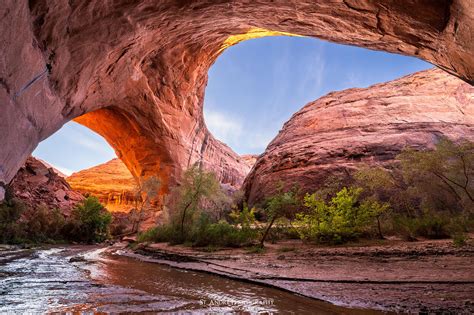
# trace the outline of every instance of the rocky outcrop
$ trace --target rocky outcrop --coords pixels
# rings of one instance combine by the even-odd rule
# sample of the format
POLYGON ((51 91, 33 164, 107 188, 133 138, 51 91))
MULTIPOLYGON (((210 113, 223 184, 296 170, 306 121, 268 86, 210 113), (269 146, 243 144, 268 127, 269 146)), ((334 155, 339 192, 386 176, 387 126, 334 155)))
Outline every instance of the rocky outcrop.
POLYGON ((288 187, 297 184, 305 191, 314 191, 331 175, 342 176, 366 163, 370 165, 391 162, 404 146, 419 148, 431 147, 442 135, 455 139, 463 138, 474 141, 474 87, 439 70, 428 70, 404 77, 400 79, 362 89, 351 89, 331 93, 305 106, 291 118, 259 158, 243 185, 250 203, 254 203, 274 193, 280 181, 284 182, 288 187))
POLYGON ((89 194, 97 197, 106 207, 109 211, 128 211, 134 206, 135 196, 134 190, 136 185, 136 181, 121 160, 115 158, 105 163, 74 173, 66 179, 73 189, 79 191, 83 194, 89 194))
POLYGON ((10 181, 38 143, 55 132, 65 123, 73 119, 98 132, 110 143, 134 177, 160 176, 164 189, 178 182, 183 169, 198 161, 213 167, 225 182, 236 183, 242 179, 235 167, 240 167, 240 157, 214 139, 205 126, 202 109, 208 69, 226 48, 246 39, 274 35, 299 35, 315 37, 330 41, 414 56, 424 59, 469 82, 474 81, 474 43, 472 32, 474 28, 474 9, 469 0, 412 1, 306 0, 272 1, 187 1, 173 0, 159 1, 76 1, 44 0, 28 1, 4 0, 0 9, 0 129, 1 139, 0 162, 0 187, 10 181))
POLYGON ((41 161, 30 156, 17 173, 9 186, 9 190, 12 197, 20 199, 32 209, 41 205, 45 206, 49 209, 60 209, 62 213, 66 214, 80 201, 84 198, 81 193, 72 189, 65 179, 56 173, 55 169, 45 164, 41 161))

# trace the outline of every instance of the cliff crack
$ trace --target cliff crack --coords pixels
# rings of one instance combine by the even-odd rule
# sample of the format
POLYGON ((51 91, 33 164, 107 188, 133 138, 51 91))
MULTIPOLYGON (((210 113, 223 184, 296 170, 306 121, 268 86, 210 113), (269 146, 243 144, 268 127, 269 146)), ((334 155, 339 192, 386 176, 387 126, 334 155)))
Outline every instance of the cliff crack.
POLYGON ((14 100, 20 96, 35 83, 41 79, 44 75, 48 73, 48 67, 44 67, 46 68, 40 73, 34 77, 26 84, 16 93, 15 94, 13 98, 14 100))

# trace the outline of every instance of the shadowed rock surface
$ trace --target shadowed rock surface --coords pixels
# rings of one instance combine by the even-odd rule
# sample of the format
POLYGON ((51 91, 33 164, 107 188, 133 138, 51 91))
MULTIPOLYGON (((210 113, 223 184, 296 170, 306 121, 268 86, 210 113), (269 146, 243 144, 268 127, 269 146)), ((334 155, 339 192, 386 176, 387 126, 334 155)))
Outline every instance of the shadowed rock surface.
POLYGON ((403 147, 408 146, 420 149, 432 147, 442 135, 456 140, 463 138, 474 142, 474 87, 440 70, 426 70, 386 83, 378 84, 362 89, 350 89, 331 93, 305 106, 291 118, 259 158, 244 184, 244 188, 251 204, 273 194, 282 180, 288 188, 297 183, 306 192, 313 191, 320 187, 329 176, 333 175, 343 179, 346 173, 355 170, 363 165, 373 165, 390 163, 403 147))
POLYGON ((74 119, 102 135, 113 147, 134 177, 158 175, 164 183, 163 190, 178 182, 181 171, 197 161, 216 172, 223 183, 235 185, 242 181, 245 168, 240 157, 211 136, 204 123, 202 109, 208 69, 224 49, 246 39, 274 35, 303 35, 330 41, 420 57, 471 83, 474 78, 474 44, 472 32, 474 28, 474 9, 470 0, 410 1, 368 1, 346 0, 337 2, 320 0, 274 1, 153 1, 32 1, 5 0, 0 9, 0 56, 0 132, 2 139, 0 156, 0 187, 9 182, 40 141, 46 139, 68 121, 74 119))
POLYGON ((33 157, 29 157, 25 163, 17 173, 9 186, 13 197, 20 199, 24 202, 31 208, 35 208, 41 205, 46 206, 49 210, 60 209, 62 213, 66 214, 80 201, 84 198, 80 192, 73 190, 63 177, 59 175, 53 167, 33 157))

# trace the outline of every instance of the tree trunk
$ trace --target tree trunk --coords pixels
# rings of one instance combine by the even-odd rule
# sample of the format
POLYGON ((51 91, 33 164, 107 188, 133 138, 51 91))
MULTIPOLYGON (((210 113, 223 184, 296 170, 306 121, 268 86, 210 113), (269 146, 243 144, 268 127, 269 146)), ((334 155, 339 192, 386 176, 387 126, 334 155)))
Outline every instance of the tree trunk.
POLYGON ((380 218, 379 216, 376 217, 377 221, 378 231, 379 237, 380 239, 384 239, 384 237, 382 233, 381 227, 380 218))
POLYGON ((269 232, 273 224, 276 219, 276 216, 274 216, 269 223, 265 231, 263 236, 262 237, 260 244, 260 247, 264 248, 264 243, 269 232))

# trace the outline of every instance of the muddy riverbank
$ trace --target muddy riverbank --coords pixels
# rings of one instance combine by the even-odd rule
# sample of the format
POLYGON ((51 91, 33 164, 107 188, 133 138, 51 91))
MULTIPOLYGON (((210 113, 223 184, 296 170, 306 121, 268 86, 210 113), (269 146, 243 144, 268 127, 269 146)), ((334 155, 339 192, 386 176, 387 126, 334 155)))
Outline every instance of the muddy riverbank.
POLYGON ((150 244, 137 246, 134 251, 126 250, 120 254, 188 270, 201 271, 232 278, 276 287, 309 297, 323 300, 339 306, 371 309, 398 312, 447 312, 459 314, 474 314, 474 247, 471 243, 461 248, 455 248, 450 240, 414 242, 389 241, 379 244, 360 244, 356 246, 326 247, 315 247, 291 241, 268 245, 264 253, 251 253, 243 249, 222 250, 214 252, 205 252, 181 246, 170 246, 166 244, 150 244))

